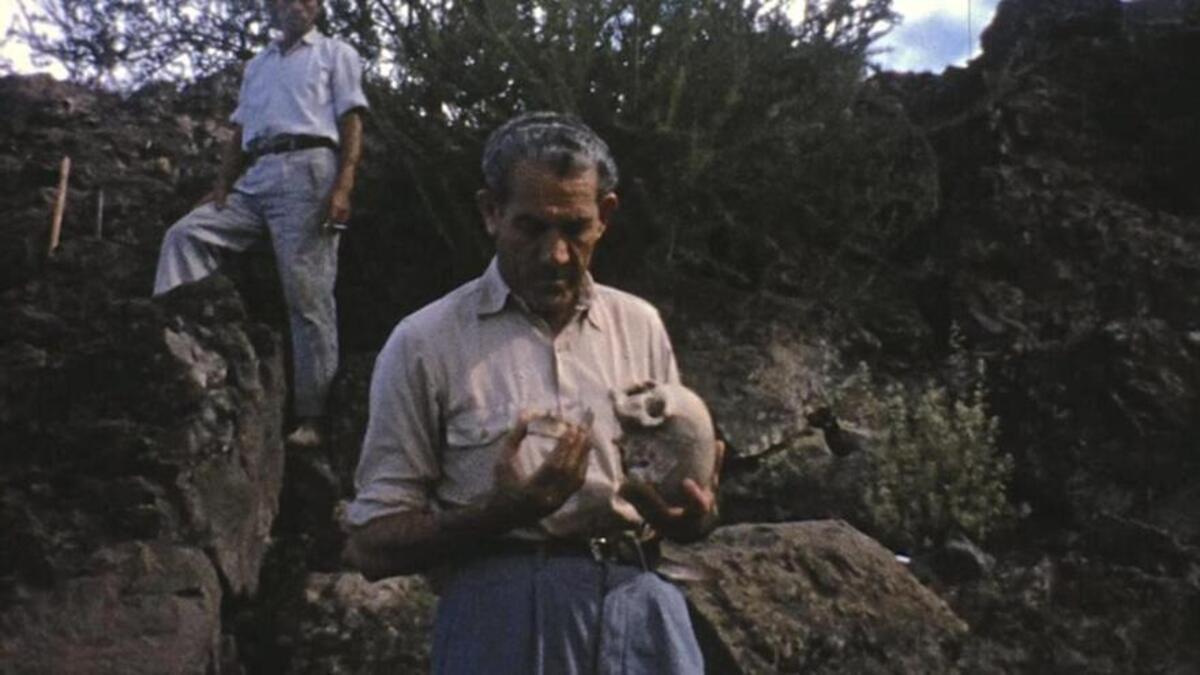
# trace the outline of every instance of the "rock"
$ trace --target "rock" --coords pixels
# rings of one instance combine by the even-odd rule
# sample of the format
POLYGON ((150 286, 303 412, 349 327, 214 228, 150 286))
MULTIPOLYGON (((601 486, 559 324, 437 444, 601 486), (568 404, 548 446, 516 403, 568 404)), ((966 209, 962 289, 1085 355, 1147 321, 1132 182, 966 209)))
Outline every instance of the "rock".
POLYGON ((1079 672, 1109 674, 1164 672, 1192 673, 1200 666, 1200 644, 1196 640, 1196 608, 1200 602, 1200 580, 1194 568, 1177 573, 1149 571, 1102 560, 1102 550, 1084 549, 1027 560, 1025 552, 1000 558, 993 576, 945 590, 954 609, 975 627, 975 633, 964 649, 958 663, 960 672, 1079 672))
POLYGON ((0 592, 14 609, 4 614, 5 633, 13 636, 0 652, 4 657, 48 664, 37 672, 208 672, 219 667, 222 599, 255 592, 278 505, 283 473, 282 417, 285 399, 283 352, 276 334, 248 322, 232 283, 218 276, 158 299, 122 297, 124 284, 137 272, 122 247, 96 242, 68 247, 40 280, 0 299, 0 314, 16 319, 0 349, 24 376, 0 383, 0 526, 6 544, 0 548, 0 592))
POLYGON ((769 525, 738 525, 720 528, 704 542, 687 547, 667 547, 667 558, 706 571, 708 580, 684 586, 710 673, 819 673, 952 672, 956 647, 965 637, 967 626, 937 596, 917 582, 889 551, 840 520, 769 525))
POLYGON ((743 463, 729 468, 723 477, 720 494, 722 517, 725 522, 771 522, 822 519, 842 519, 868 532, 871 522, 863 488, 874 477, 875 459, 871 453, 856 453, 840 458, 832 455, 820 432, 815 430, 799 439, 792 447, 748 463, 743 463))
POLYGON ((371 583, 357 573, 311 574, 307 580, 295 638, 295 649, 287 673, 337 674, 342 673, 409 673, 428 672, 430 640, 435 597, 422 577, 396 577, 371 583))
POLYGON ((805 400, 821 387, 817 371, 820 349, 811 337, 795 327, 803 315, 794 309, 772 316, 772 309, 748 305, 746 295, 725 293, 722 298, 710 298, 710 289, 701 284, 679 284, 670 297, 654 297, 664 309, 686 385, 695 390, 707 404, 727 447, 727 461, 759 457, 789 447, 803 434, 806 427, 800 411, 805 400))
POLYGON ((895 76, 917 124, 925 126, 941 164, 943 207, 936 226, 926 234, 930 253, 922 264, 945 290, 926 300, 925 314, 960 328, 969 344, 987 356, 991 410, 1002 419, 1004 449, 1016 457, 1016 484, 1040 514, 1077 523, 1102 510, 1128 515, 1180 501, 1200 467, 1194 441, 1200 429, 1200 354, 1187 342, 1199 316, 1200 200, 1184 176, 1195 176, 1200 147, 1200 87, 1178 65, 1200 59, 1194 24, 1176 20, 1147 24, 1135 15, 1163 15, 1167 4, 1122 3, 1115 0, 1004 0, 982 40, 984 52, 969 68, 938 82, 895 76))
POLYGON ((92 554, 87 572, 50 588, 22 585, 6 589, 0 607, 0 671, 7 673, 77 673, 158 675, 164 673, 208 673, 219 653, 221 587, 210 559, 199 549, 163 543, 130 542, 102 548, 92 554))
POLYGON ((851 454, 868 452, 872 446, 874 435, 867 431, 849 426, 837 418, 832 409, 827 406, 822 406, 807 414, 806 418, 812 426, 822 431, 825 443, 836 457, 844 457, 851 454))

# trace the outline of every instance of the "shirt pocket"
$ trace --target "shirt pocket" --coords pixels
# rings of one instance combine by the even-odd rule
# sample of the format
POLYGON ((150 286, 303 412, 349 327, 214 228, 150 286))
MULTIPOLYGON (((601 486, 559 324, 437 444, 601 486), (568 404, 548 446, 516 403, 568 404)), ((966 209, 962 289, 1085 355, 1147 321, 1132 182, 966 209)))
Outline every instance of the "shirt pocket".
MULTIPOLYGON (((492 409, 468 409, 453 416, 447 421, 445 469, 461 472, 465 478, 480 480, 479 490, 490 488, 495 465, 508 433, 515 424, 518 414, 517 406, 510 405, 492 409)), ((530 432, 522 440, 514 460, 514 467, 518 476, 523 478, 532 475, 544 462, 557 445, 557 438, 530 432)))
POLYGON ((447 420, 446 429, 446 442, 449 447, 467 449, 495 445, 507 432, 516 420, 505 406, 498 408, 468 408, 454 415, 447 420))
POLYGON ((332 95, 332 62, 318 54, 314 54, 309 62, 306 81, 307 97, 318 109, 331 105, 332 95))

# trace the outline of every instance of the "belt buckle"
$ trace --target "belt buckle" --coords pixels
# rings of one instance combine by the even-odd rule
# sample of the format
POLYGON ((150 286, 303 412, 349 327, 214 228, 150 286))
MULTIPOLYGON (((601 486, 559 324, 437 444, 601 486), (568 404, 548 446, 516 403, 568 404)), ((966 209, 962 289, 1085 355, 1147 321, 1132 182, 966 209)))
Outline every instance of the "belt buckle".
POLYGON ((588 539, 588 546, 591 554, 596 562, 603 562, 606 558, 605 552, 606 547, 610 544, 610 540, 606 537, 601 536, 588 539))

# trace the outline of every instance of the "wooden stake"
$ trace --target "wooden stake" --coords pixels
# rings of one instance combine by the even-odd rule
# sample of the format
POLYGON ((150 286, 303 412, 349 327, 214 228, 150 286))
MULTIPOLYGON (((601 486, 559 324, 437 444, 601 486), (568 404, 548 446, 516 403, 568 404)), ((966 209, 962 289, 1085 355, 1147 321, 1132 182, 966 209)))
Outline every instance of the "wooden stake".
POLYGON ((50 237, 47 252, 48 256, 53 254, 59 243, 62 221, 66 202, 68 181, 70 172, 71 161, 69 156, 63 156, 60 168, 60 178, 50 231, 50 237))
POLYGON ((103 235, 103 213, 105 202, 105 196, 102 188, 98 190, 97 200, 97 204, 95 228, 95 236, 97 239, 101 239, 103 235))

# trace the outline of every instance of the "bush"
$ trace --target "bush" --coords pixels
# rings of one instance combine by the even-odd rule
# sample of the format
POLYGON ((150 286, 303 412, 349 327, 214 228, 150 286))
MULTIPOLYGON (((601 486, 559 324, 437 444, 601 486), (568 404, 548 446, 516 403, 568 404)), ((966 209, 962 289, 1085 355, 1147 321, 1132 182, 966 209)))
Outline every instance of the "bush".
MULTIPOLYGON (((472 277, 492 255, 471 200, 479 184, 478 153, 487 132, 518 111, 553 108, 579 114, 609 142, 621 165, 622 227, 615 228, 596 262, 601 278, 628 278, 646 263, 699 264, 769 288, 780 276, 788 289, 840 299, 871 284, 908 228, 931 213, 937 180, 920 131, 909 123, 903 111, 867 81, 871 45, 897 21, 889 0, 804 0, 804 20, 794 21, 775 4, 737 0, 603 0, 439 2, 326 0, 322 29, 354 44, 366 61, 373 111, 368 128, 372 146, 382 150, 367 157, 389 178, 387 192, 401 202, 403 229, 435 235, 450 251, 456 277, 472 277)), ((75 79, 130 90, 161 79, 177 82, 225 70, 254 53, 269 39, 267 15, 254 0, 123 2, 116 0, 21 0, 23 11, 13 33, 40 56, 62 62, 75 79)), ((396 212, 387 196, 377 205, 365 196, 361 212, 396 212)))
POLYGON ((1000 453, 996 446, 999 419, 987 412, 984 387, 981 381, 964 394, 955 395, 945 386, 930 382, 919 388, 905 388, 897 384, 886 387, 881 398, 868 395, 865 401, 879 420, 881 430, 872 448, 874 470, 863 495, 870 526, 876 536, 897 549, 929 548, 944 542, 959 533, 980 541, 1011 515, 1005 492, 1014 467, 1010 456, 1000 453))
POLYGON ((749 376, 757 388, 789 409, 804 413, 814 433, 798 435, 786 449, 754 458, 722 485, 723 514, 736 522, 841 518, 897 550, 930 549, 959 534, 981 541, 1006 523, 1012 514, 1006 496, 1013 469, 1013 459, 997 449, 1000 420, 988 411, 984 369, 971 356, 953 331, 951 352, 934 378, 907 385, 873 371, 863 362, 853 369, 843 365, 838 350, 825 340, 781 343, 772 361, 749 376))

